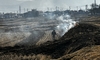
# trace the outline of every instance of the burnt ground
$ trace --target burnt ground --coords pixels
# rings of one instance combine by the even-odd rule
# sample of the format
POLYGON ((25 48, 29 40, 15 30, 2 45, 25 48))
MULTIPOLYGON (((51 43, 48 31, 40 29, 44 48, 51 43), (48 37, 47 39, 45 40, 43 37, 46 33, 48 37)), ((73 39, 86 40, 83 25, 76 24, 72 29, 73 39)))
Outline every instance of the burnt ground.
POLYGON ((23 46, 6 47, 0 47, 0 56, 7 54, 10 55, 8 54, 12 54, 16 53, 17 55, 21 54, 23 55, 38 54, 50 55, 51 57, 56 59, 67 54, 70 54, 83 48, 88 46, 89 47, 93 46, 94 45, 100 45, 100 40, 99 42, 100 38, 100 30, 99 26, 97 26, 92 24, 82 23, 78 23, 80 24, 71 29, 62 37, 58 40, 52 41, 54 42, 49 42, 49 41, 45 43, 40 45, 41 46, 31 46, 27 47, 23 46))

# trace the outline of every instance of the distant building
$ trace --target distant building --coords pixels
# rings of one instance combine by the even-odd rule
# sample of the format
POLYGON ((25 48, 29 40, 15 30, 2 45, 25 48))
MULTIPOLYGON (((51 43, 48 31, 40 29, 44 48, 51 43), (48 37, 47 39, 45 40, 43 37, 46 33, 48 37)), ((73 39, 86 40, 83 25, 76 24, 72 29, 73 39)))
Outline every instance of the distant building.
POLYGON ((40 12, 35 9, 31 10, 33 11, 29 11, 23 14, 24 19, 25 18, 30 17, 38 17, 40 14, 41 13, 43 12, 40 12))
POLYGON ((17 16, 17 14, 15 13, 7 13, 3 15, 3 18, 16 18, 17 16))
POLYGON ((1 14, 0 12, 0 19, 4 17, 2 16, 5 14, 1 14))

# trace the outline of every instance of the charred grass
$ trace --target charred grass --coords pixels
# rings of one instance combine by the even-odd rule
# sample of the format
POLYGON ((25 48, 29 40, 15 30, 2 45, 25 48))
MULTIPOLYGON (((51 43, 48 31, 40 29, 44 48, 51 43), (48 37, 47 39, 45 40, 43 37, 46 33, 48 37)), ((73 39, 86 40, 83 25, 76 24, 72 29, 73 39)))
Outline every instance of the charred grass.
POLYGON ((71 53, 73 53, 85 47, 91 47, 95 45, 100 45, 100 37, 99 39, 100 35, 100 28, 98 26, 90 24, 82 23, 80 23, 80 24, 69 30, 63 37, 58 40, 56 40, 52 42, 47 42, 38 46, 26 46, 28 47, 24 46, 20 46, 8 47, 1 47, 0 50, 1 54, 0 52, 0 58, 4 60, 7 60, 5 59, 9 60, 13 59, 14 60, 22 60, 24 59, 29 60, 27 59, 32 60, 30 59, 35 60, 35 59, 37 60, 41 60, 39 59, 45 60, 56 59, 63 56, 67 55, 66 57, 70 57, 65 59, 69 59, 69 60, 73 58, 73 60, 75 60, 76 57, 80 57, 78 56, 72 57, 75 55, 73 54, 71 53), (73 55, 68 55, 70 54, 71 54, 73 55))

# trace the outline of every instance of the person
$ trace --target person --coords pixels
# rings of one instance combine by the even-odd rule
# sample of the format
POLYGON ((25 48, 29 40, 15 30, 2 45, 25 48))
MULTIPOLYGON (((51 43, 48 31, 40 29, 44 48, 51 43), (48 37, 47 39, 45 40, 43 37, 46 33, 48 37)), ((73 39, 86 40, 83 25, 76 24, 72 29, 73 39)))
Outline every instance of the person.
POLYGON ((54 41, 55 39, 56 31, 54 29, 52 32, 52 37, 54 41))

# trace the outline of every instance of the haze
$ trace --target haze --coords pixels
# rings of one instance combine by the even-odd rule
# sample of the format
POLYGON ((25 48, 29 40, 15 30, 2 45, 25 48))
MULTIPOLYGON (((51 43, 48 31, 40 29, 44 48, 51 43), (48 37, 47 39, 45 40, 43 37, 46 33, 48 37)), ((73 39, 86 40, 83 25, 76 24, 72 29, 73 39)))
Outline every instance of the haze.
MULTIPOLYGON (((0 0, 0 10, 1 14, 3 12, 17 12, 18 11, 18 7, 21 6, 23 12, 25 9, 31 10, 32 9, 36 9, 44 11, 48 10, 48 8, 52 10, 56 10, 55 9, 56 6, 60 8, 58 9, 64 10, 69 9, 69 5, 71 8, 72 9, 76 10, 77 8, 76 9, 77 5, 79 9, 85 9, 85 5, 91 6, 90 5, 95 1, 93 0, 0 0)), ((97 0, 97 4, 99 4, 100 2, 100 0, 97 0)))

